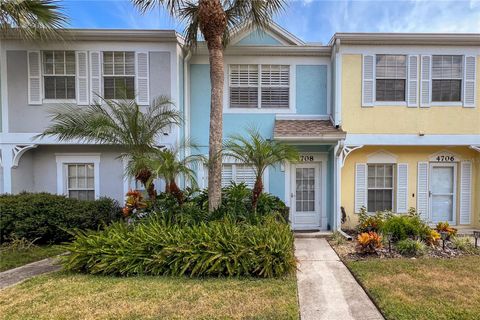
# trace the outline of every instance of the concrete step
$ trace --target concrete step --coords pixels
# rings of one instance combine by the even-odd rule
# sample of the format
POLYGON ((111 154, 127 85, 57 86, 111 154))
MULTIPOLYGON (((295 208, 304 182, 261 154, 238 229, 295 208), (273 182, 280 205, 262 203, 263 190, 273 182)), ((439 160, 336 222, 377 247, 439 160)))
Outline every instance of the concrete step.
POLYGON ((333 232, 331 231, 294 231, 294 237, 297 238, 327 238, 331 236, 332 236, 333 232))

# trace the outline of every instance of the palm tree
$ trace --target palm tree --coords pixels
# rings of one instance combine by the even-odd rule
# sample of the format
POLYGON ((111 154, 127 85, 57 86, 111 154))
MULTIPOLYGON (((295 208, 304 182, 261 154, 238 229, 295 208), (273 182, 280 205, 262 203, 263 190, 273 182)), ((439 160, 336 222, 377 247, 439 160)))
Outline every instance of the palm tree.
POLYGON ((11 0, 3 1, 0 1, 0 29, 2 34, 7 34, 9 30, 14 29, 19 32, 22 37, 26 39, 36 39, 34 38, 44 39, 59 36, 58 30, 62 28, 67 23, 67 18, 63 12, 63 8, 59 5, 57 0, 11 0))
POLYGON ((103 99, 100 103, 81 108, 70 105, 65 105, 53 110, 51 125, 37 137, 56 136, 61 141, 76 139, 83 142, 122 146, 124 151, 120 156, 127 161, 126 174, 133 177, 144 185, 150 198, 154 199, 156 195, 154 185, 149 183, 152 173, 147 164, 145 155, 158 151, 157 142, 160 135, 167 133, 172 125, 178 125, 181 120, 180 114, 173 107, 172 103, 165 97, 160 97, 153 100, 151 105, 142 111, 139 105, 133 100, 123 100, 115 101, 103 99))
POLYGON ((159 150, 148 156, 149 168, 151 168, 152 172, 151 180, 159 178, 164 180, 166 184, 165 188, 165 192, 174 196, 177 200, 179 204, 182 204, 184 199, 183 194, 176 182, 177 178, 182 175, 185 177, 185 181, 190 181, 193 187, 197 185, 196 180, 195 167, 200 164, 205 162, 204 157, 199 155, 192 155, 181 158, 179 153, 180 149, 178 148, 174 148, 168 149, 159 150))
POLYGON ((238 134, 230 136, 224 144, 225 156, 229 156, 243 163, 250 164, 255 168, 256 179, 252 195, 252 207, 255 211, 257 205, 258 199, 263 191, 263 184, 262 177, 267 167, 272 166, 287 161, 294 161, 298 160, 298 152, 293 146, 276 141, 263 138, 257 128, 248 128, 246 136, 238 134))
POLYGON ((191 48, 195 47, 199 39, 199 30, 206 43, 209 52, 211 93, 210 127, 209 136, 209 162, 208 187, 209 209, 211 212, 221 204, 221 175, 222 163, 221 159, 223 116, 224 57, 224 50, 228 42, 230 31, 248 21, 250 28, 265 29, 271 21, 273 15, 282 10, 287 1, 283 0, 200 0, 196 1, 190 0, 131 0, 136 7, 145 12, 158 5, 166 8, 172 16, 176 17, 186 25, 185 30, 186 45, 191 48))

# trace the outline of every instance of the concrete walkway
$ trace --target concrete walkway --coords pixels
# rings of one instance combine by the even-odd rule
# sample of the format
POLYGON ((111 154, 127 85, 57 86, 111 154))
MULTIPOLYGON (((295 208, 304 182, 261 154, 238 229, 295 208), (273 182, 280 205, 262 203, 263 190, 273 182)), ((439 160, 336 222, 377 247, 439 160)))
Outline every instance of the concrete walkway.
POLYGON ((298 291, 299 297, 301 320, 331 320, 384 319, 363 289, 354 278, 325 239, 311 238, 295 238, 295 254, 299 262, 299 269, 297 273, 298 291))
POLYGON ((49 258, 35 262, 19 267, 5 271, 0 273, 0 289, 2 289, 14 285, 32 277, 35 276, 46 273, 60 270, 61 266, 57 264, 57 258, 53 257, 54 258, 49 258))

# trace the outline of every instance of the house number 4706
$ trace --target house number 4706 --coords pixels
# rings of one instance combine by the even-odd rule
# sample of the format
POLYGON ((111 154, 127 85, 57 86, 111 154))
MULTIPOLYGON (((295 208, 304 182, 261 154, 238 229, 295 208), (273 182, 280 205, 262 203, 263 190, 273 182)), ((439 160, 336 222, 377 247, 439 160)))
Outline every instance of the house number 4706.
POLYGON ((455 161, 455 157, 453 156, 448 156, 442 155, 444 156, 437 156, 436 159, 438 162, 451 162, 455 161))

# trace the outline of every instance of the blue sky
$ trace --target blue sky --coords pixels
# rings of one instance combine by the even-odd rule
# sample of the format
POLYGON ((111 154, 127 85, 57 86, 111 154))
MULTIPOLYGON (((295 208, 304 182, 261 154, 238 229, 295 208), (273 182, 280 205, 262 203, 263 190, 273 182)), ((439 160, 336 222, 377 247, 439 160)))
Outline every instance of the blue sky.
MULTIPOLYGON (((286 11, 275 17, 275 21, 295 35, 308 42, 328 42, 334 32, 475 32, 480 33, 480 0, 432 0, 428 1, 414 0, 399 0, 393 1, 367 0, 290 0, 286 11)), ((182 26, 161 9, 157 9, 145 15, 139 14, 129 0, 63 0, 65 9, 71 20, 70 27, 79 28, 100 28, 175 29, 182 31, 182 26)))

